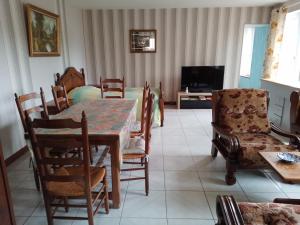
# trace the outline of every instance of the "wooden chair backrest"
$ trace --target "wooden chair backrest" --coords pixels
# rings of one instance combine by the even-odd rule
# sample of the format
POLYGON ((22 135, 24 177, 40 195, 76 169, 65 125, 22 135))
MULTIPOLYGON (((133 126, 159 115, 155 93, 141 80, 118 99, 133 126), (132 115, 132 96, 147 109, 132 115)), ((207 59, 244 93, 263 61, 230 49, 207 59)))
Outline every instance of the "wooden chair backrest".
POLYGON ((147 113, 149 105, 148 103, 149 103, 150 94, 151 90, 150 92, 150 86, 146 83, 143 89, 142 105, 141 110, 141 133, 144 133, 146 124, 147 113))
POLYGON ((290 96, 290 104, 291 102, 290 111, 290 128, 291 132, 296 133, 300 133, 300 92, 298 91, 293 91, 290 96))
POLYGON ((123 76, 123 79, 106 79, 102 80, 101 76, 100 78, 100 82, 101 92, 102 98, 124 98, 125 94, 125 81, 123 76), (105 93, 110 93, 108 92, 115 93, 117 94, 115 95, 105 95, 105 93))
POLYGON ((151 93, 148 99, 147 115, 146 119, 145 134, 144 136, 145 140, 145 152, 148 156, 150 152, 150 149, 151 133, 154 117, 154 112, 153 114, 154 106, 154 101, 155 95, 151 93))
POLYGON ((37 164, 42 185, 45 191, 47 187, 47 182, 83 182, 87 194, 90 193, 91 182, 90 177, 90 163, 89 144, 87 122, 86 116, 84 112, 82 112, 82 117, 81 122, 76 122, 71 119, 57 119, 53 120, 35 119, 32 121, 26 113, 26 121, 28 125, 32 146, 37 164), (50 149, 78 149, 79 152, 82 148, 83 157, 69 157, 59 158, 51 157, 49 153, 50 149), (84 172, 82 175, 63 175, 54 173, 54 168, 59 168, 62 167, 82 167, 84 172), (81 129, 81 135, 67 134, 59 134, 60 129, 81 129), (39 134, 38 130, 43 129, 43 131, 55 129, 57 134, 45 134, 46 132, 39 134))
POLYGON ((51 86, 53 97, 56 107, 58 111, 59 113, 70 106, 66 90, 64 85, 57 85, 55 86, 51 86))
POLYGON ((56 75, 55 85, 64 85, 67 93, 73 89, 77 87, 85 86, 86 85, 85 80, 85 75, 83 67, 80 71, 78 71, 73 67, 68 67, 62 75, 61 76, 58 72, 56 75))
POLYGON ((49 118, 48 114, 47 105, 45 100, 44 93, 42 88, 40 88, 40 94, 34 92, 27 94, 19 96, 15 93, 15 100, 18 110, 21 120, 24 130, 25 134, 29 132, 28 131, 26 120, 25 113, 29 114, 29 115, 33 113, 41 113, 41 117, 45 119, 47 119, 49 118), (37 99, 41 100, 42 104, 43 105, 38 104, 40 105, 32 104, 36 106, 34 106, 29 108, 25 108, 25 103, 29 102, 29 101, 34 104, 37 99))

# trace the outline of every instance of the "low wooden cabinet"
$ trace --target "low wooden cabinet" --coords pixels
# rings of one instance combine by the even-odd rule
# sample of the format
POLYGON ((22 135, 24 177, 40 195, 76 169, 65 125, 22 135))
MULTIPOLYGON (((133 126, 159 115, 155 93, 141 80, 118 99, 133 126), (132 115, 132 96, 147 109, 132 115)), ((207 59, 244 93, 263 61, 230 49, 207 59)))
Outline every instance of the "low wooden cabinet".
POLYGON ((179 91, 177 97, 177 108, 179 109, 183 108, 184 109, 210 109, 212 106, 212 100, 211 102, 212 97, 212 93, 210 92, 207 93, 203 92, 196 93, 192 92, 187 92, 179 91))
POLYGON ((7 177, 7 173, 2 150, 1 141, 0 143, 0 224, 3 225, 16 225, 13 209, 8 181, 7 177))

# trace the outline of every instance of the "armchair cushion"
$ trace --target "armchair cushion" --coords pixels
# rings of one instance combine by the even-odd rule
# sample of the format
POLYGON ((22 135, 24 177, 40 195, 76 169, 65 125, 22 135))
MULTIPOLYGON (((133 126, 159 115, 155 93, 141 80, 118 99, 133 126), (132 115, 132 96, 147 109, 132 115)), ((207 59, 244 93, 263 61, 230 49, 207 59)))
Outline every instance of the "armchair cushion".
POLYGON ((238 204, 239 208, 241 212, 245 225, 295 225, 300 223, 300 206, 298 205, 285 204, 273 203, 246 203, 242 202, 238 204))
POLYGON ((218 118, 217 118, 219 126, 225 129, 229 132, 244 133, 256 133, 260 132, 265 133, 270 133, 270 125, 267 114, 267 91, 258 89, 226 89, 217 92, 219 96, 219 103, 216 109, 218 112, 218 118))
POLYGON ((234 135, 238 138, 240 145, 239 159, 240 167, 245 168, 254 168, 267 167, 268 165, 262 157, 257 153, 261 151, 277 152, 284 151, 282 152, 291 151, 296 151, 297 149, 290 145, 286 145, 271 135, 258 133, 259 134, 247 133, 238 133, 234 135))

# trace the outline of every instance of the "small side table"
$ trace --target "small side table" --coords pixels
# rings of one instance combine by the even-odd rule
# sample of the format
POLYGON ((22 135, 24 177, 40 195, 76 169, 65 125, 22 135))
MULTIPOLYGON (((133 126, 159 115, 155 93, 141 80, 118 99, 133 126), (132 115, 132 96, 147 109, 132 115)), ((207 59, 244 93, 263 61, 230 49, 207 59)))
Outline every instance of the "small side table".
MULTIPOLYGON (((300 183, 300 172, 299 174, 300 168, 300 163, 285 163, 279 160, 277 156, 278 152, 259 152, 259 153, 264 160, 274 169, 285 182, 290 183, 300 183)), ((295 154, 300 156, 300 152, 291 152, 289 153, 295 154)))

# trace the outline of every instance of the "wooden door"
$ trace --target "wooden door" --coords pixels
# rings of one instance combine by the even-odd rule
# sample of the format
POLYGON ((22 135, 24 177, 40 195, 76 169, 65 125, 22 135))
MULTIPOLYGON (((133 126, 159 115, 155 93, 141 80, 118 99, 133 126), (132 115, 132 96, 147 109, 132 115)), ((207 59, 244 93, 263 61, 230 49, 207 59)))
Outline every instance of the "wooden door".
POLYGON ((15 221, 12 203, 11 199, 9 186, 8 184, 7 173, 3 155, 1 143, 0 144, 0 221, 1 219, 0 224, 3 225, 16 225, 15 221))

